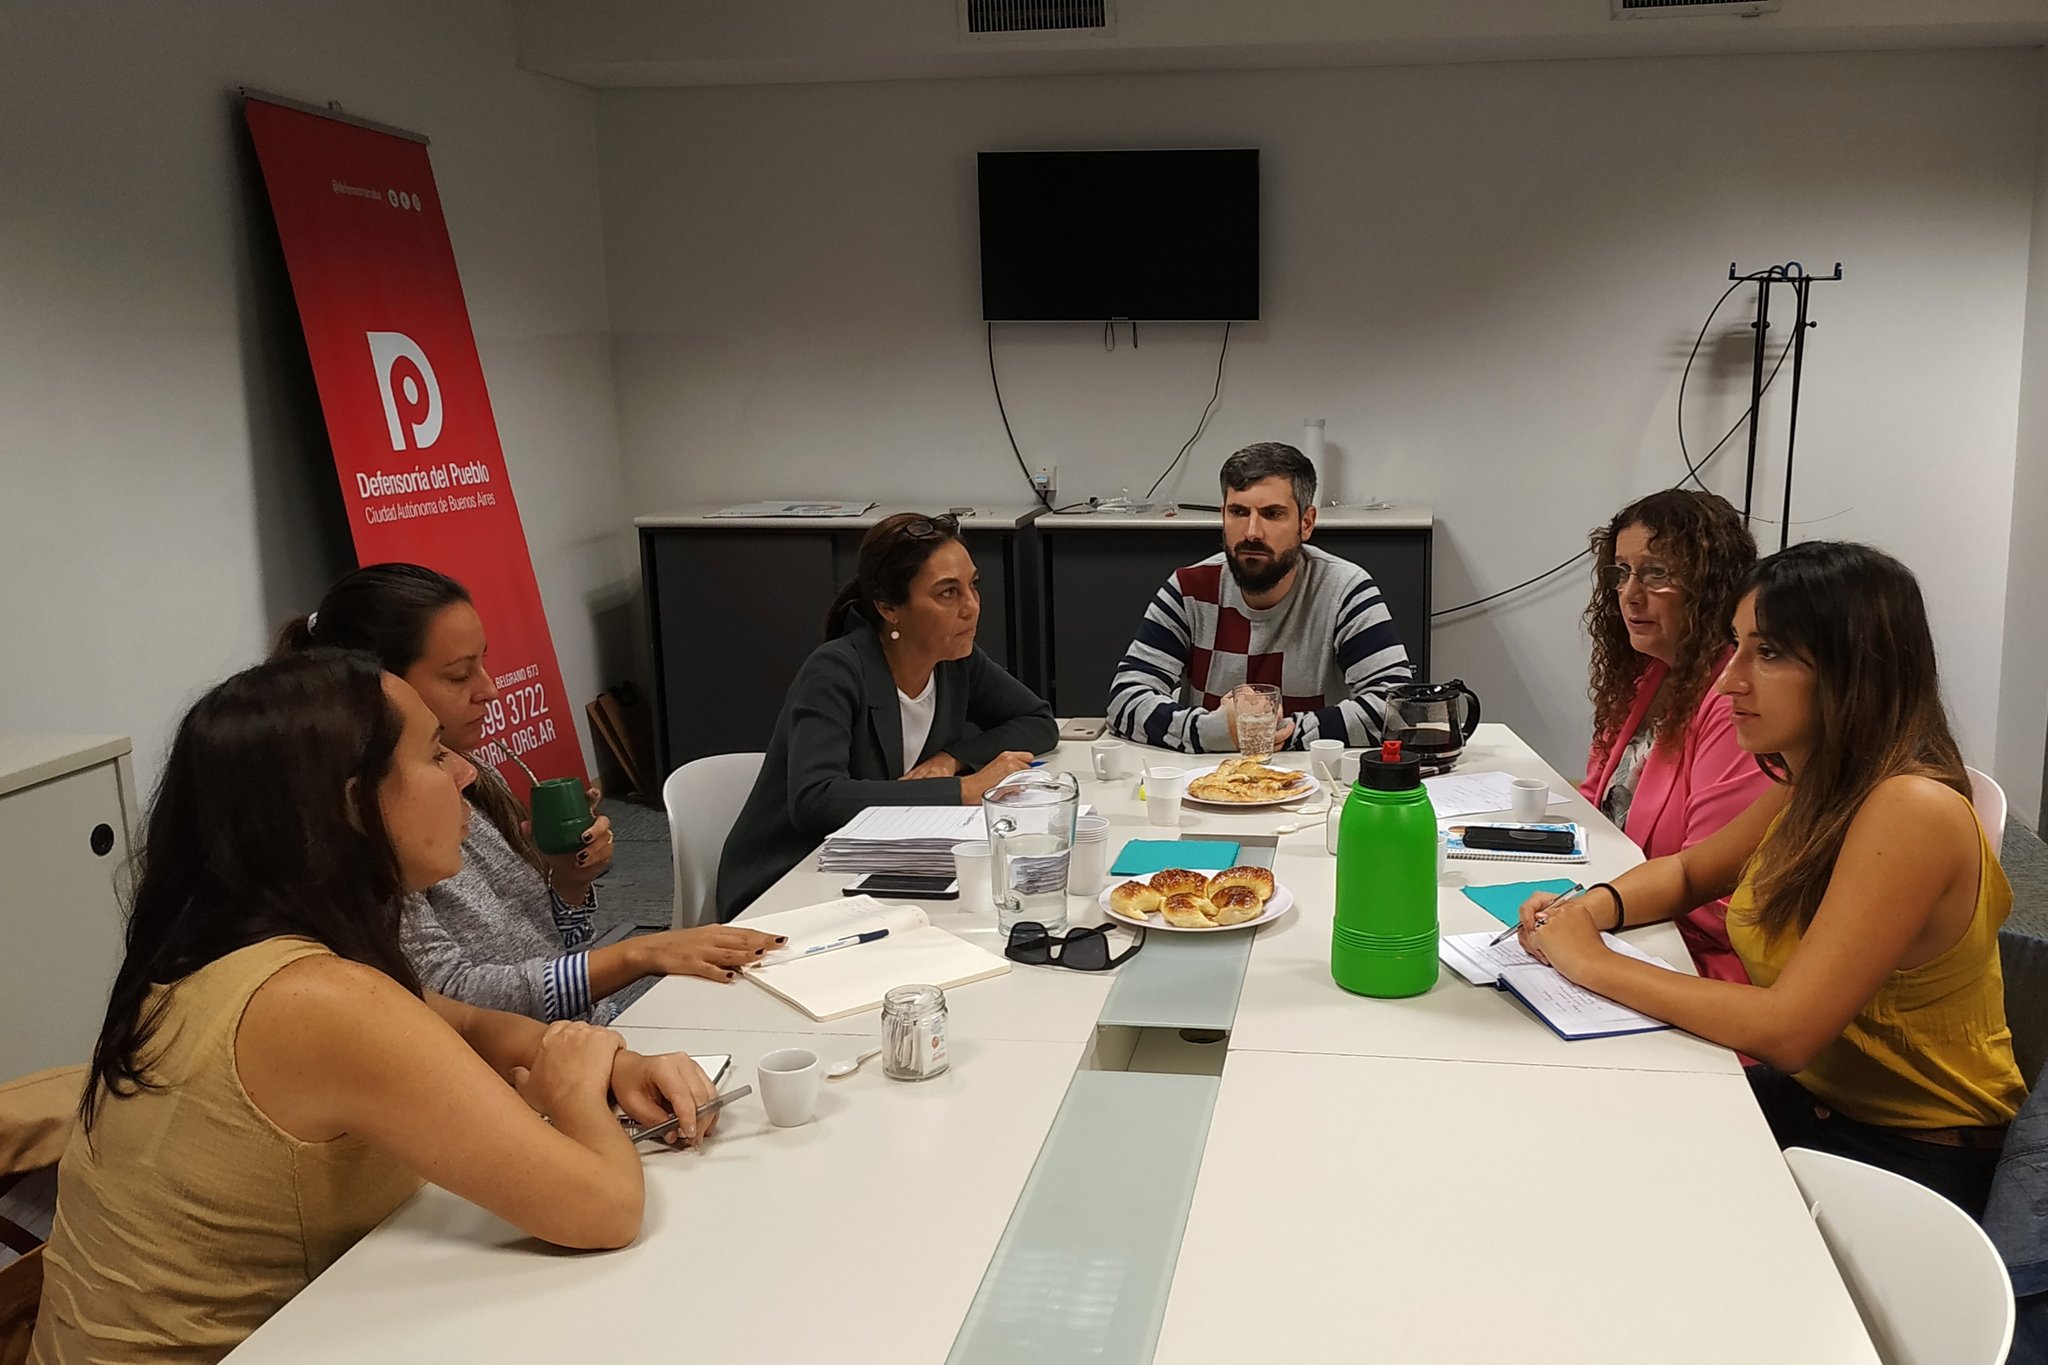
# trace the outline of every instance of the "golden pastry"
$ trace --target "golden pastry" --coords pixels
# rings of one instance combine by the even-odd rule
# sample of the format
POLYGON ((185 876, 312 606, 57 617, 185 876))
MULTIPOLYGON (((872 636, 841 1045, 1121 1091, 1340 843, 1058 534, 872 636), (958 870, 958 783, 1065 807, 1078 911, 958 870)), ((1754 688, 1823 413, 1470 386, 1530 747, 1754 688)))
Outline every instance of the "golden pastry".
POLYGON ((1199 800, 1222 803, 1249 803, 1274 801, 1300 794, 1310 781, 1305 773, 1292 770, 1269 768, 1252 759, 1239 757, 1224 761, 1215 771, 1194 779, 1188 786, 1187 794, 1199 800))
POLYGON ((1240 923, 1256 918, 1263 913, 1264 905, 1252 888, 1240 885, 1232 885, 1215 890, 1210 899, 1215 909, 1214 920, 1220 926, 1240 923))
POLYGON ((1155 873, 1150 879, 1150 886, 1165 896, 1180 893, 1203 894, 1207 888, 1208 878, 1204 873, 1180 868, 1171 868, 1155 873))
POLYGON ((1160 892, 1142 882, 1126 881, 1112 890, 1110 894, 1110 905, 1118 914, 1133 918, 1142 918, 1159 909, 1164 898, 1160 892))
POLYGON ((1215 874, 1206 885, 1207 894, 1214 900, 1221 889, 1228 887, 1243 887, 1253 892, 1262 904, 1270 900, 1275 892, 1275 882, 1270 870, 1264 867, 1241 865, 1215 874))
POLYGON ((1206 897, 1194 894, 1180 893, 1167 896, 1161 907, 1161 913, 1169 925, 1182 928, 1205 928, 1214 926, 1213 907, 1206 897))

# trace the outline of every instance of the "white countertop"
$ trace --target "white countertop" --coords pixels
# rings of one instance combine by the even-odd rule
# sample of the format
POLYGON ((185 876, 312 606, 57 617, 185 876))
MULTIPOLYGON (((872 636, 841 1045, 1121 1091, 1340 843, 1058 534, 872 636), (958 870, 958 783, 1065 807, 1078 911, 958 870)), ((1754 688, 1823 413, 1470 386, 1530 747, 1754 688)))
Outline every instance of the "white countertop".
MULTIPOLYGON (((899 501, 884 501, 866 512, 849 516, 817 517, 774 516, 758 517, 723 517, 712 515, 725 506, 741 505, 737 502, 697 505, 669 512, 644 515, 634 518, 636 528, 824 531, 864 531, 897 512, 910 511, 935 516, 966 503, 937 500, 931 505, 909 505, 899 501)), ((1010 531, 1030 522, 1042 509, 1038 504, 981 504, 959 517, 963 531, 1010 531)))
POLYGON ((1874 1365, 1878 1357, 1741 1076, 1236 1051, 1227 1061, 1154 1362, 1160 1365, 1244 1365, 1250 1361, 1569 1362, 1573 1365, 1720 1365, 1740 1361, 1874 1365))
POLYGON ((0 734, 0 795, 43 783, 129 754, 132 747, 128 737, 0 734))
MULTIPOLYGON (((1037 518, 1033 527, 1042 532, 1082 529, 1100 530, 1116 527, 1138 530, 1167 530, 1197 528, 1221 528, 1221 513, 1177 509, 1139 514, 1108 512, 1074 512, 1048 513, 1037 518)), ((1427 505, 1403 504, 1380 510, 1337 506, 1317 508, 1317 529, 1325 530, 1429 531, 1435 526, 1433 508, 1427 505)))

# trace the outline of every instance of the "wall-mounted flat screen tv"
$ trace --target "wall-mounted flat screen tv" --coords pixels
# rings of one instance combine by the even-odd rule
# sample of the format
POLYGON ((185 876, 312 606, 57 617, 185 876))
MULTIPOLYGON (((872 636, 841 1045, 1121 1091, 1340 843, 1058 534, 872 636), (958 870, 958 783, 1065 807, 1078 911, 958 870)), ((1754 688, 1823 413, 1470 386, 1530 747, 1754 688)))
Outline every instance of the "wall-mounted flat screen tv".
POLYGON ((1259 317, 1259 170, 1257 149, 1213 150, 1016 151, 982 152, 978 158, 982 300, 985 320, 1253 320, 1259 317))

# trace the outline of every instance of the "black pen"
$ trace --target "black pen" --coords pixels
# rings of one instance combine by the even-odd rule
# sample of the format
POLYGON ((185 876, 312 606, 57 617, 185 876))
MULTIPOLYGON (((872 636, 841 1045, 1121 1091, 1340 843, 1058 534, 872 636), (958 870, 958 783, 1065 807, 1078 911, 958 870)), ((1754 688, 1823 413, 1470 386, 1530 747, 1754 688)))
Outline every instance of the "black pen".
MULTIPOLYGON (((1583 885, 1575 883, 1570 890, 1551 902, 1553 906, 1567 899, 1583 895, 1586 889, 1583 885)), ((1489 942, 1489 946, 1497 946, 1522 927, 1517 923, 1509 926, 1489 942)), ((1537 912, 1541 916, 1551 907, 1547 906, 1537 912)), ((1545 921, 1538 919, 1535 926, 1540 927, 1545 921)))

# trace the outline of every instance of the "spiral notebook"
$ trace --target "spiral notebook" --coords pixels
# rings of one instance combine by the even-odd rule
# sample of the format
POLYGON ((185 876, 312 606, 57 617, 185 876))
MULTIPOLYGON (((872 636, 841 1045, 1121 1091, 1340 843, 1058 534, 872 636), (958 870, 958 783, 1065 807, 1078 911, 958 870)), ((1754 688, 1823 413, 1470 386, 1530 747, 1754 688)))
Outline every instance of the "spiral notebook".
MULTIPOLYGON (((1475 985, 1489 985, 1516 997, 1561 1038, 1572 1041, 1664 1030, 1672 1027, 1576 985, 1554 969, 1529 955, 1514 939, 1495 944, 1492 932, 1445 936, 1439 941, 1439 960, 1475 985)), ((1669 964, 1608 933, 1601 936, 1611 950, 1669 970, 1669 964)))
POLYGON ((1548 831, 1571 831, 1575 845, 1569 854, 1522 850, 1473 849, 1464 845, 1464 825, 1451 825, 1446 830, 1446 855, 1452 859, 1479 860, 1559 864, 1585 863, 1589 861, 1584 828, 1575 822, 1553 823, 1532 823, 1497 821, 1483 822, 1496 827, 1510 827, 1548 831))
POLYGON ((915 906, 886 904, 865 895, 745 919, 741 926, 790 938, 780 960, 768 960, 744 970, 745 977, 819 1023, 878 1008, 888 990, 903 984, 931 984, 946 990, 1009 972, 1008 960, 931 924, 924 910, 915 906), (794 956, 803 948, 882 928, 890 930, 887 938, 806 957, 794 956))

